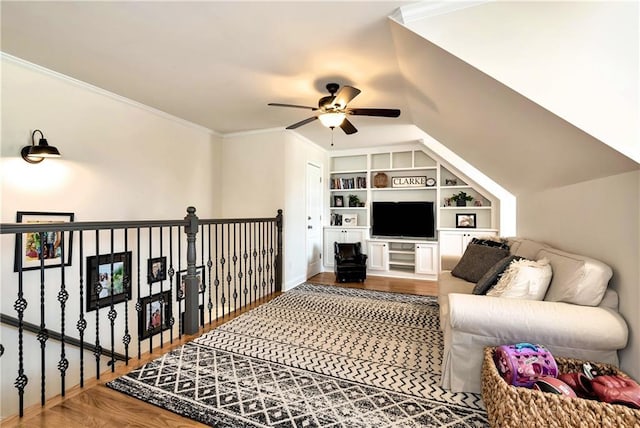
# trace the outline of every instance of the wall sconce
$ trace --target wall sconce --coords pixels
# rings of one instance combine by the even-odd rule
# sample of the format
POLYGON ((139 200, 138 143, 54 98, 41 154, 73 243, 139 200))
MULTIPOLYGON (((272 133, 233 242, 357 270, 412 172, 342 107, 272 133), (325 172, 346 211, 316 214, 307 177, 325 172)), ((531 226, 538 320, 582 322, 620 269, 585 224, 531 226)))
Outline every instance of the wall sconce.
POLYGON ((32 145, 23 147, 21 151, 21 156, 26 162, 35 164, 42 162, 44 158, 55 157, 61 157, 60 153, 56 147, 49 145, 43 134, 40 130, 37 129, 32 132, 32 145), (35 145, 35 134, 40 132, 40 137, 38 145, 35 145))

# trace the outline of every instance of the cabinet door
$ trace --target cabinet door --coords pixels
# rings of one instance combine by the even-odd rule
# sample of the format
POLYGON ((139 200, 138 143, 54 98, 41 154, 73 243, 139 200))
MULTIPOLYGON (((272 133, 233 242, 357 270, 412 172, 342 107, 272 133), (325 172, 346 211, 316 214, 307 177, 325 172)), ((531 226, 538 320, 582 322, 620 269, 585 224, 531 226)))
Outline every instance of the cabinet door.
POLYGON ((437 244, 416 244, 415 251, 415 274, 437 274, 437 244))
POLYGON ((491 236, 495 236, 496 232, 440 232, 440 255, 445 256, 460 256, 462 255, 473 238, 491 236))
POLYGON ((342 229, 325 229, 324 234, 324 265, 328 267, 334 267, 334 242, 343 242, 343 238, 344 234, 342 229))
POLYGON ((440 254, 443 256, 457 256, 462 255, 467 244, 463 244, 463 234, 458 232, 440 232, 440 254))
POLYGON ((338 242, 353 243, 360 242, 361 246, 361 251, 366 253, 366 242, 364 242, 363 231, 356 229, 357 230, 344 229, 343 232, 342 241, 338 242))
POLYGON ((388 247, 387 243, 381 242, 368 242, 368 268, 371 270, 384 271, 388 270, 388 262, 389 258, 388 247))
POLYGON ((366 243, 364 237, 364 233, 362 230, 354 229, 325 229, 324 234, 324 265, 328 267, 334 267, 334 242, 345 243, 351 243, 360 242, 362 251, 366 253, 366 243))

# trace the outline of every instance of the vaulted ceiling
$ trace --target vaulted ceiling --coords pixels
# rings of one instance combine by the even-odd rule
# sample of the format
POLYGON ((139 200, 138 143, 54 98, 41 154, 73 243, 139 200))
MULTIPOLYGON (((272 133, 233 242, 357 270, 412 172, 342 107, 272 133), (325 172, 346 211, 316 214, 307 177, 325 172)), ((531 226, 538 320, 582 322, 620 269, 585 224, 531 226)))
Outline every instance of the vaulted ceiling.
MULTIPOLYGON (((398 108, 403 112, 398 119, 355 116, 351 118, 359 133, 347 136, 338 130, 334 133, 336 148, 353 148, 407 142, 428 134, 515 194, 550 188, 638 169, 638 164, 439 46, 387 18, 408 2, 328 2, 324 1, 276 2, 45 2, 2 1, 2 51, 9 54, 165 112, 223 134, 284 127, 312 115, 308 110, 266 106, 270 102, 313 106, 326 94, 325 85, 330 82, 354 85, 363 92, 351 102, 351 107, 398 108)), ((316 121, 297 129, 299 134, 329 149, 332 132, 316 121)))
MULTIPOLYGON (((247 2, 241 1, 181 2, 22 2, 2 1, 2 51, 205 127, 222 134, 287 126, 311 116, 312 111, 266 106, 270 102, 316 106, 319 98, 328 94, 324 86, 330 82, 354 85, 363 91, 350 105, 354 107, 397 108, 403 111, 398 119, 353 117, 352 123, 361 131, 349 137, 336 130, 335 138, 342 148, 364 145, 395 143, 403 132, 401 125, 412 123, 403 92, 403 79, 399 71, 387 17, 406 2, 398 1, 376 2, 247 2), (394 124, 394 132, 383 128, 394 124)), ((296 130, 302 135, 328 148, 332 133, 317 121, 296 130)))

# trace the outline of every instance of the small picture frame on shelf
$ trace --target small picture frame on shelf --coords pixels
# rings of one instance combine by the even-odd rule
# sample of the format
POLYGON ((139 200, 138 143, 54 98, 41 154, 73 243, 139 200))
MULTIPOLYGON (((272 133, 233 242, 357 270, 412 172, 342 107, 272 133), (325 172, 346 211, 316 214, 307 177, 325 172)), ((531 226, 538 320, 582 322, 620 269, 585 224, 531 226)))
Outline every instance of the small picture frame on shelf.
POLYGON ((357 226, 357 218, 358 218, 357 214, 344 214, 342 217, 342 225, 345 226, 357 226))
POLYGON ((331 215, 331 225, 334 226, 342 226, 342 216, 341 214, 333 213, 331 215))
POLYGON ((335 195, 334 198, 334 207, 340 207, 338 208, 344 207, 344 197, 341 195, 335 195))
POLYGON ((476 228, 476 213, 456 213, 456 228, 476 228))
POLYGON ((445 186, 454 186, 458 184, 457 181, 457 179, 445 179, 445 186))

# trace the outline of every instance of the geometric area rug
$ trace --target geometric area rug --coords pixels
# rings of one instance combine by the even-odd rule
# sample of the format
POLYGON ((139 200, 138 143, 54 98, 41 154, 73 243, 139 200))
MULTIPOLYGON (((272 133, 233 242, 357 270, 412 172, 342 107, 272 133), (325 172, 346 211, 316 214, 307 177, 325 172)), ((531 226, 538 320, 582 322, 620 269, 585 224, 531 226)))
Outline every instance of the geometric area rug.
POLYGON ((108 383, 109 387, 194 420, 217 427, 487 427, 489 423, 479 394, 450 392, 440 387, 442 347, 442 336, 438 326, 438 306, 435 297, 408 295, 305 283, 199 337, 193 341, 108 383))

